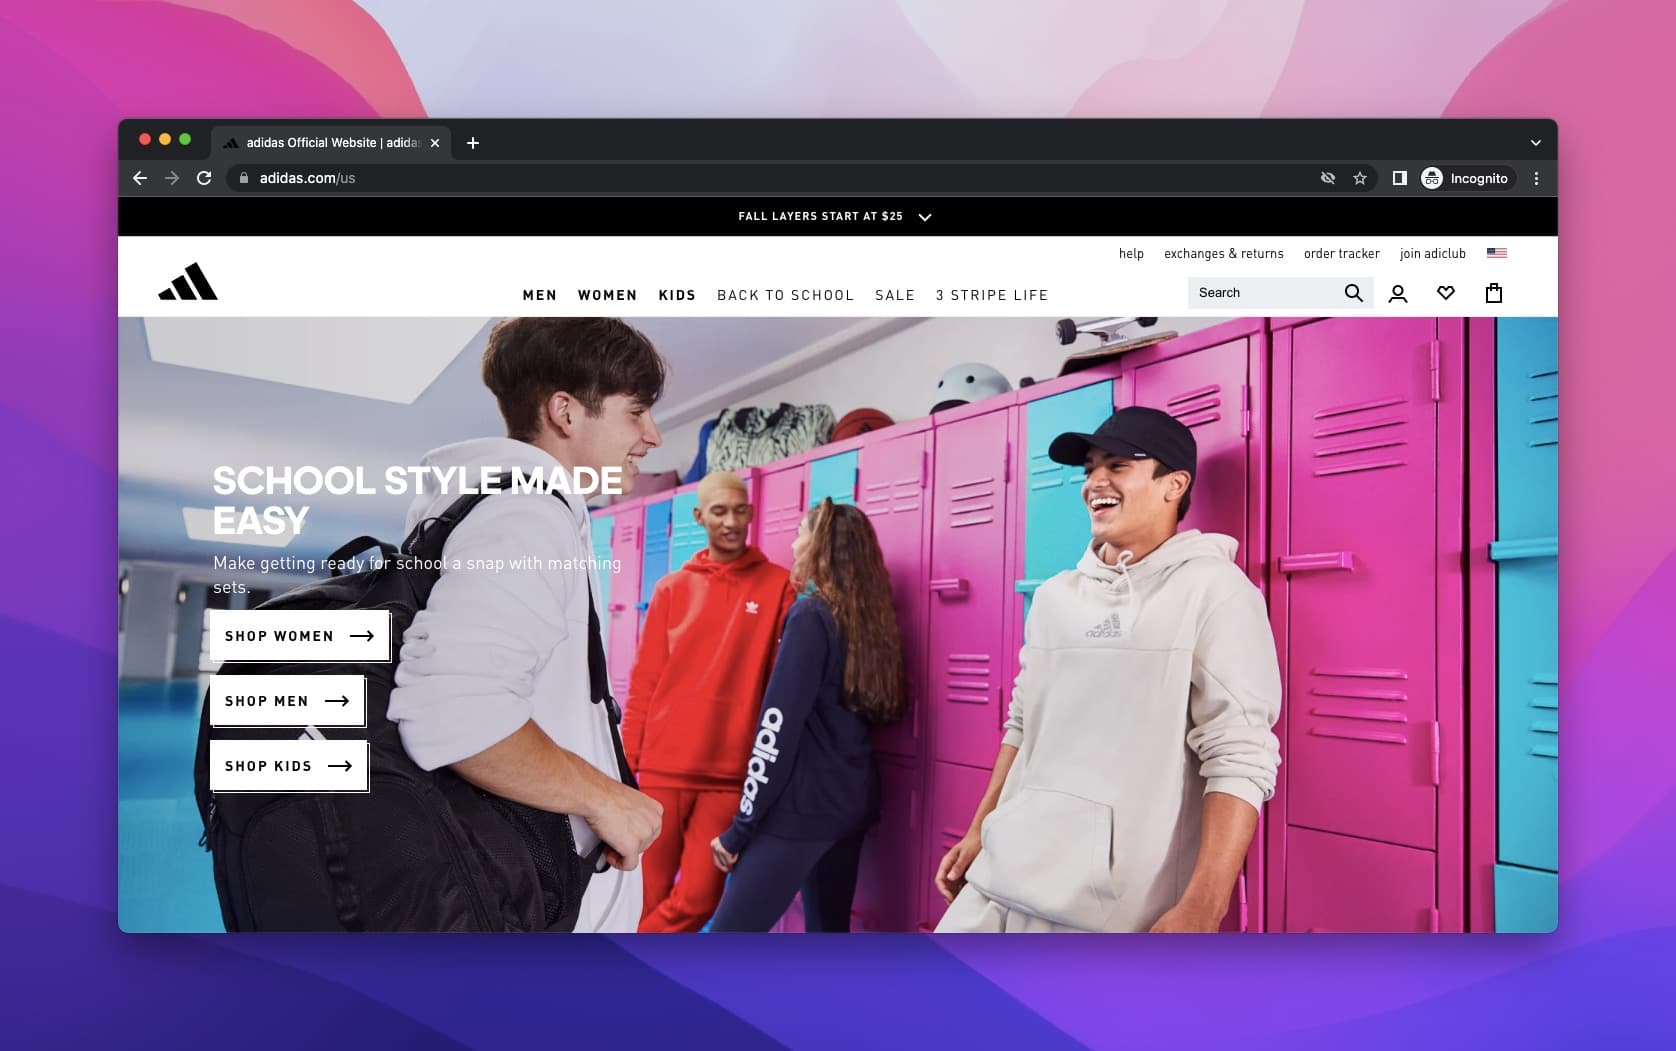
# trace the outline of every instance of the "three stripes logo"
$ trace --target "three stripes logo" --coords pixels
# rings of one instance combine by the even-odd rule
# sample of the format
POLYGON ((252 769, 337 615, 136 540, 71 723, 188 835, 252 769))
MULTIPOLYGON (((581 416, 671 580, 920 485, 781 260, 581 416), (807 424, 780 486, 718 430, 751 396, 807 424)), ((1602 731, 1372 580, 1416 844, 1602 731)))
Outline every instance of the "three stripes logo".
POLYGON ((1088 638, 1120 638, 1123 634, 1120 617, 1114 612, 1099 624, 1085 633, 1088 638))
POLYGON ((172 279, 171 285, 160 292, 158 298, 162 300, 214 300, 218 298, 199 265, 195 262, 186 267, 183 274, 172 279))

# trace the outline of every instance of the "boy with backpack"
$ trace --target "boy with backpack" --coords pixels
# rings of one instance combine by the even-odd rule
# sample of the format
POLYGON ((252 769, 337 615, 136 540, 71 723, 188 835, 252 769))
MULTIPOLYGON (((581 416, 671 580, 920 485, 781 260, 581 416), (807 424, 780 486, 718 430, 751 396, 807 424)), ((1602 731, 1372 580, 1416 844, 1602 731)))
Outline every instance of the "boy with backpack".
MULTIPOLYGON (((608 706, 591 702, 589 636, 597 631, 597 589, 584 493, 561 500, 533 494, 490 497, 453 531, 442 550, 446 562, 535 559, 535 565, 569 567, 495 572, 445 569, 404 637, 388 712, 410 757, 427 771, 447 766, 475 788, 540 811, 569 816, 575 850, 584 856, 601 843, 612 869, 588 880, 575 931, 633 932, 642 913, 639 859, 661 831, 662 806, 620 781, 613 722, 608 706)), ((480 467, 562 470, 621 468, 624 490, 632 489, 640 459, 662 440, 649 410, 662 393, 666 365, 646 337, 620 320, 597 318, 515 318, 498 323, 489 338, 481 371, 506 423, 507 435, 449 445, 427 454, 426 465, 480 467)), ((453 496, 418 496, 408 514, 409 529, 447 508, 453 496)))

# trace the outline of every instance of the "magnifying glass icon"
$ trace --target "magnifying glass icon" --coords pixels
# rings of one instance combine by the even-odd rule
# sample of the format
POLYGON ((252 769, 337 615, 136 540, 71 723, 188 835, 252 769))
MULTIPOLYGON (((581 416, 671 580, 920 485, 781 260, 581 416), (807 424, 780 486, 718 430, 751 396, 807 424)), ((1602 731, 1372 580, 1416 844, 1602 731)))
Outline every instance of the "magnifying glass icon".
POLYGON ((1360 294, 1359 286, 1353 282, 1344 286, 1344 295, 1348 298, 1353 299, 1359 302, 1365 302, 1360 294))

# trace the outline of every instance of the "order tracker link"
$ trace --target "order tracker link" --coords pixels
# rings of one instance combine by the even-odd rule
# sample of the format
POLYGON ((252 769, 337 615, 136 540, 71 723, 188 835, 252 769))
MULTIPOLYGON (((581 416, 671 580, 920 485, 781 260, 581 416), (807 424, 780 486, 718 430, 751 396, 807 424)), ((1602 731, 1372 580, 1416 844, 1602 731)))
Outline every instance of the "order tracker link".
POLYGON ((393 660, 391 613, 387 610, 268 611, 264 610, 211 610, 209 655, 212 662, 305 663, 387 663, 393 660))

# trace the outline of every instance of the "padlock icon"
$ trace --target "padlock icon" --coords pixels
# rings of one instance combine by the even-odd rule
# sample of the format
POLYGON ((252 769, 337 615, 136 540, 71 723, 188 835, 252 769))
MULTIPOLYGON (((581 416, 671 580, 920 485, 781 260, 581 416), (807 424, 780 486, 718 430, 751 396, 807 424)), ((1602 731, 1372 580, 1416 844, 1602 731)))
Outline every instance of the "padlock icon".
POLYGON ((1503 301, 1503 291, 1502 286, 1498 283, 1491 283, 1486 286, 1485 297, 1486 304, 1501 304, 1503 301))

